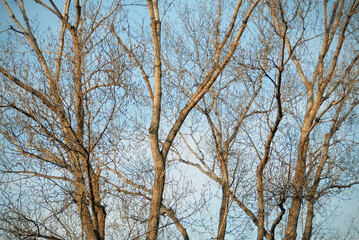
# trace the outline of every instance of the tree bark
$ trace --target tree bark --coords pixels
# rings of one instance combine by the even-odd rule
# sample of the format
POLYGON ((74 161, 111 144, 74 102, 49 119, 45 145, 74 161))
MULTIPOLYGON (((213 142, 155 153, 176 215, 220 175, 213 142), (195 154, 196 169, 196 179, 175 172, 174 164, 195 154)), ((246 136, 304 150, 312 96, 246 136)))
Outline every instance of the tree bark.
POLYGON ((309 240, 311 238, 312 232, 312 224, 314 217, 314 203, 315 203, 314 199, 309 201, 308 200, 308 205, 307 209, 306 218, 305 227, 302 240, 309 240))
POLYGON ((222 199, 221 203, 219 220, 217 238, 215 238, 219 240, 223 240, 225 239, 227 220, 227 218, 229 210, 230 189, 228 182, 229 181, 224 181, 223 185, 222 186, 222 199))
POLYGON ((165 160, 160 150, 159 137, 158 130, 159 132, 161 109, 162 87, 161 53, 161 25, 159 15, 157 0, 152 1, 148 0, 147 1, 151 22, 151 27, 152 39, 154 50, 155 59, 154 60, 154 92, 152 116, 151 126, 149 132, 152 156, 154 161, 155 171, 155 175, 150 209, 148 227, 146 239, 151 240, 157 239, 161 205, 165 182, 165 160))
POLYGON ((308 142, 309 140, 306 139, 306 136, 303 136, 303 131, 302 133, 301 140, 299 144, 299 149, 298 156, 297 165, 295 169, 295 174, 293 182, 293 195, 292 204, 289 213, 285 236, 285 240, 295 240, 297 235, 297 225, 300 212, 301 208, 303 195, 304 177, 306 166, 306 157, 308 142))

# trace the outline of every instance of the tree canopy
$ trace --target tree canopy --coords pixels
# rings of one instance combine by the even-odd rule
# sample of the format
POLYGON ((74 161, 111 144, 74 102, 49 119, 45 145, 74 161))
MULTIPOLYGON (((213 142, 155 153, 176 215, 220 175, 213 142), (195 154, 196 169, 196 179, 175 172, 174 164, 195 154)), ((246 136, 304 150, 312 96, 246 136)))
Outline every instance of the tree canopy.
POLYGON ((2 0, 0 9, 4 14, 0 28, 0 207, 0 236, 9 239, 251 239, 316 239, 357 237, 359 232, 353 219, 350 233, 340 235, 330 228, 323 232, 317 221, 322 212, 329 211, 327 203, 359 183, 358 175, 359 31, 359 0, 328 0, 292 1, 273 0, 189 1, 82 1, 2 0))

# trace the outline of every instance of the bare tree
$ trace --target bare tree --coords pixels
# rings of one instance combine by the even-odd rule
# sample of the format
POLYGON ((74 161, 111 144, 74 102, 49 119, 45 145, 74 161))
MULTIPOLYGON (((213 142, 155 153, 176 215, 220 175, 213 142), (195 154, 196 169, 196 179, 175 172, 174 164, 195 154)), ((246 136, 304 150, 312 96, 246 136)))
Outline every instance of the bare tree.
MULTIPOLYGON (((258 22, 270 27, 266 29, 262 26, 258 26, 258 32, 274 33, 273 38, 266 43, 267 48, 271 49, 272 55, 265 57, 273 68, 257 67, 273 85, 275 90, 273 95, 267 99, 271 106, 264 111, 264 98, 254 96, 261 111, 254 111, 262 116, 264 127, 257 131, 247 132, 253 147, 260 161, 257 170, 257 187, 258 215, 252 212, 249 207, 237 198, 235 192, 229 191, 229 194, 258 227, 258 239, 265 237, 269 239, 275 239, 275 229, 285 221, 287 204, 296 202, 290 200, 296 191, 292 186, 292 169, 295 163, 291 159, 293 153, 299 154, 301 150, 300 139, 296 139, 301 129, 296 130, 296 123, 303 124, 301 113, 297 111, 303 107, 303 97, 311 92, 307 90, 301 91, 301 87, 297 77, 303 77, 304 73, 298 66, 306 61, 303 53, 310 43, 320 38, 320 34, 316 35, 312 32, 308 33, 311 29, 308 22, 309 16, 315 20, 317 16, 311 3, 283 3, 280 1, 268 3, 270 16, 266 16, 265 7, 261 8, 261 16, 264 22, 258 22), (290 16, 288 12, 295 5, 295 15, 290 16), (288 135, 292 128, 296 132, 294 136, 288 135), (284 126, 280 127, 281 118, 285 118, 284 126), (278 209, 278 213, 272 210, 273 206, 278 209), (279 137, 274 137, 279 130, 279 137), (291 141, 298 146, 289 144, 291 141), (260 131, 268 133, 263 135, 260 131), (275 26, 272 31, 270 26, 275 26), (263 144, 258 141, 260 138, 263 144), (271 25, 267 25, 269 20, 271 25)), ((307 226, 303 238, 309 238, 308 234, 313 223, 313 206, 318 199, 328 194, 329 189, 338 189, 347 188, 358 182, 352 170, 344 167, 351 161, 343 162, 344 158, 339 156, 332 161, 327 161, 326 149, 332 148, 333 154, 339 145, 350 141, 352 134, 339 134, 341 140, 326 144, 321 142, 317 134, 327 131, 335 133, 338 126, 347 121, 352 122, 357 101, 351 94, 355 94, 357 73, 356 67, 357 53, 350 54, 346 52, 349 48, 343 51, 346 56, 351 56, 351 60, 341 59, 340 67, 335 68, 335 64, 339 57, 328 57, 336 70, 335 74, 329 72, 327 79, 328 88, 324 91, 314 83, 319 80, 314 77, 312 88, 313 95, 315 90, 322 91, 322 99, 319 103, 315 119, 308 134, 312 134, 314 138, 307 142, 306 157, 310 163, 305 168, 304 181, 301 186, 306 192, 302 192, 301 198, 307 205, 307 226), (314 190, 321 180, 328 178, 327 174, 322 175, 323 168, 329 170, 331 179, 340 184, 333 184, 323 183, 323 191, 314 190), (341 166, 338 170, 346 171, 347 177, 334 170, 336 165, 341 166), (328 128, 327 120, 332 118, 333 126, 328 128), (322 167, 318 161, 318 157, 322 157, 322 167), (327 98, 332 101, 328 105, 327 98), (314 180, 317 172, 317 181, 314 180)), ((214 84, 209 93, 210 98, 203 98, 203 105, 196 106, 206 117, 210 127, 214 146, 212 163, 206 162, 204 152, 208 151, 208 147, 200 146, 204 136, 198 136, 199 140, 191 134, 189 140, 182 133, 183 142, 193 154, 197 161, 185 160, 178 151, 179 161, 195 167, 223 187, 222 202, 219 217, 217 238, 221 238, 225 232, 226 217, 229 211, 223 184, 229 171, 227 163, 229 154, 234 149, 224 147, 226 142, 225 138, 236 127, 226 128, 222 115, 225 111, 218 103, 224 100, 226 94, 220 94, 221 86, 227 91, 232 88, 226 81, 228 77, 222 73, 217 91, 214 84), (215 170, 218 163, 219 173, 215 170), (194 140, 196 145, 192 146, 194 140)), ((171 69, 177 69, 180 81, 175 83, 182 91, 190 95, 190 91, 184 86, 191 85, 187 79, 185 67, 191 59, 182 58, 178 58, 179 64, 184 64, 177 67, 171 66, 171 69)), ((183 43, 180 38, 176 44, 181 46, 179 51, 180 57, 186 54, 181 52, 183 43)), ((347 151, 356 146, 355 142, 346 146, 347 151)), ((238 126, 251 127, 248 123, 240 122, 238 126)), ((332 49, 340 52, 340 40, 338 46, 332 49)), ((195 80, 196 73, 192 71, 190 76, 195 80)), ((248 111, 240 113, 247 117, 248 111)), ((267 85, 264 91, 270 90, 267 85)), ((240 114, 237 118, 243 121, 240 114)), ((247 64, 246 68, 254 68, 247 64)), ((345 31, 345 25, 340 25, 345 31)), ((353 40, 347 46, 352 46, 353 40)), ((331 135, 326 133, 325 138, 331 135)))
MULTIPOLYGON (((4 158, 19 156, 14 163, 3 161, 2 172, 19 183, 22 177, 41 178, 64 193, 64 204, 52 204, 47 195, 43 197, 50 209, 49 217, 65 225, 60 219, 63 212, 74 204, 83 230, 87 239, 104 239, 106 212, 103 202, 103 193, 100 179, 101 167, 96 160, 97 150, 118 109, 126 95, 126 69, 129 65, 123 61, 124 57, 119 51, 114 56, 108 46, 107 33, 102 30, 101 23, 112 17, 120 9, 118 4, 112 5, 106 14, 98 14, 103 5, 83 4, 78 1, 65 1, 62 12, 52 0, 48 3, 40 1, 33 3, 18 1, 10 3, 4 0, 3 5, 8 11, 13 23, 9 28, 9 41, 20 42, 20 46, 12 45, 3 47, 7 50, 2 53, 0 69, 3 93, 1 97, 1 134, 4 140, 3 146, 10 151, 4 158), (48 31, 42 35, 28 15, 27 4, 32 4, 42 8, 59 21, 57 36, 48 31)), ((58 239, 62 231, 69 232, 71 228, 65 227, 61 230, 53 232, 46 227, 46 222, 41 223, 25 215, 18 208, 19 213, 13 212, 23 221, 32 226, 30 230, 22 230, 20 226, 12 225, 23 237, 41 237, 49 239, 58 239)), ((76 239, 82 237, 80 232, 73 235, 76 239)), ((17 211, 17 207, 11 210, 17 211)))
POLYGON ((188 114, 196 105, 213 84, 232 58, 246 27, 246 25, 252 13, 259 1, 254 1, 245 13, 239 28, 235 28, 239 11, 243 2, 239 0, 236 5, 233 11, 233 15, 224 34, 220 40, 218 37, 213 50, 213 63, 209 65, 205 74, 198 84, 197 90, 189 97, 185 106, 181 110, 165 140, 162 147, 160 143, 159 132, 162 101, 162 76, 161 37, 161 21, 159 9, 157 1, 147 1, 150 15, 151 23, 152 42, 154 51, 154 94, 151 126, 149 130, 150 135, 151 149, 155 167, 155 176, 150 209, 147 239, 157 239, 157 235, 159 223, 159 216, 165 181, 166 159, 175 138, 188 114))
POLYGON ((53 1, 1 1, 8 12, 10 24, 1 34, 0 77, 0 207, 0 232, 6 238, 77 239, 165 239, 187 239, 203 232, 216 239, 243 238, 255 233, 258 239, 295 238, 311 239, 315 232, 315 217, 323 201, 358 183, 356 153, 358 146, 357 136, 358 74, 358 0, 306 1, 254 0, 186 2, 147 0, 147 4, 125 0, 112 3, 66 0, 62 9, 53 1), (41 8, 56 24, 37 21, 30 10, 35 6, 41 8))
POLYGON ((318 7, 322 13, 323 19, 317 19, 311 10, 317 2, 301 3, 295 4, 295 16, 290 16, 291 3, 284 3, 280 1, 267 1, 272 17, 273 24, 278 33, 285 36, 286 48, 299 75, 306 92, 305 114, 301 122, 300 136, 297 147, 298 151, 293 182, 293 194, 286 231, 286 239, 295 239, 297 234, 298 219, 303 201, 307 193, 309 198, 308 206, 307 225, 304 236, 305 240, 309 238, 311 230, 313 205, 318 184, 323 177, 323 166, 328 163, 327 151, 331 147, 330 140, 336 132, 341 123, 345 120, 356 105, 355 101, 351 104, 345 101, 350 99, 351 85, 355 85, 356 73, 351 72, 358 59, 357 53, 348 61, 344 54, 346 36, 351 33, 349 25, 358 10, 358 1, 352 1, 348 2, 338 1, 329 4, 327 1, 323 1, 322 6, 318 7), (310 16, 324 23, 320 30, 320 34, 317 38, 321 48, 317 55, 317 60, 313 60, 313 72, 311 76, 304 69, 308 67, 304 64, 303 57, 299 57, 301 47, 310 43, 310 38, 305 37, 306 27, 311 28, 306 20, 310 16), (315 165, 316 176, 313 183, 306 187, 308 182, 308 171, 313 172, 312 165, 310 161, 311 137, 315 129, 320 127, 331 112, 332 125, 325 134, 323 146, 315 158, 320 157, 321 163, 315 165), (302 26, 301 33, 291 35, 285 32, 287 24, 295 26, 302 26), (349 104, 349 108, 344 111, 343 106, 349 104))

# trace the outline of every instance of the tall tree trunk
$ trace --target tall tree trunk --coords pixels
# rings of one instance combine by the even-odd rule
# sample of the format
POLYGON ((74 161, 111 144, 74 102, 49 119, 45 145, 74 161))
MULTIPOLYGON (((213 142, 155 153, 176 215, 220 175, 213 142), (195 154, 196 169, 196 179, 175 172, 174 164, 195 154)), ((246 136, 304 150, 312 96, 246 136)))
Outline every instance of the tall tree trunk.
MULTIPOLYGON (((297 226, 298 218, 300 213, 300 209, 302 201, 302 199, 300 195, 296 193, 292 200, 292 203, 289 214, 285 237, 286 240, 295 240, 297 235, 297 226)), ((299 191, 297 190, 296 190, 294 191, 299 191)))
POLYGON ((313 199, 309 201, 308 200, 308 205, 307 209, 306 220, 304 232, 303 236, 303 240, 309 240, 311 238, 312 232, 312 224, 314 217, 314 205, 315 201, 313 199))
POLYGON ((264 233, 265 229, 264 224, 264 209, 265 205, 264 200, 264 191, 263 174, 263 170, 261 171, 257 171, 257 185, 258 205, 258 231, 257 240, 262 240, 264 237, 264 233))
POLYGON ((148 0, 147 1, 151 22, 152 41, 154 50, 154 93, 151 125, 149 132, 152 156, 154 161, 155 169, 155 176, 150 209, 148 227, 146 237, 146 239, 151 240, 157 239, 161 205, 165 181, 165 164, 166 156, 163 157, 161 150, 160 152, 159 135, 159 130, 161 110, 162 86, 161 54, 161 26, 157 0, 152 1, 148 0))
POLYGON ((98 224, 97 229, 99 239, 105 239, 105 225, 106 215, 105 206, 102 205, 101 200, 100 189, 100 185, 99 178, 100 172, 96 173, 98 174, 93 174, 93 179, 92 177, 93 185, 93 189, 94 201, 95 205, 94 207, 98 224))
POLYGON ((77 204, 78 211, 80 216, 81 225, 86 235, 86 239, 91 240, 99 240, 96 235, 95 230, 93 226, 93 221, 91 217, 90 210, 89 212, 88 206, 83 188, 81 186, 77 186, 75 199, 77 204))
POLYGON ((229 210, 229 206, 230 190, 229 186, 228 181, 226 181, 223 183, 222 190, 222 200, 221 204, 219 220, 217 237, 216 239, 220 240, 224 240, 225 238, 226 230, 227 218, 229 210))
POLYGON ((295 174, 293 182, 293 195, 291 207, 289 213, 287 225, 285 235, 285 240, 295 240, 297 235, 297 228, 298 220, 301 208, 303 195, 303 189, 304 177, 306 166, 306 157, 308 142, 309 140, 306 139, 306 137, 303 137, 303 132, 302 134, 301 140, 299 144, 299 148, 297 164, 295 171, 295 174))
POLYGON ((75 187, 76 191, 76 195, 74 196, 77 206, 80 217, 81 225, 86 235, 86 239, 103 240, 105 239, 105 217, 106 219, 105 207, 101 205, 99 181, 98 175, 93 174, 92 182, 93 180, 92 189, 93 193, 89 194, 86 188, 85 180, 83 178, 83 173, 77 170, 76 179, 76 183, 75 187), (93 199, 90 198, 93 197, 93 199))
POLYGON ((146 239, 150 240, 154 240, 157 239, 159 222, 160 215, 160 211, 162 200, 163 193, 164 189, 165 179, 165 167, 164 162, 161 157, 156 159, 155 160, 155 176, 153 189, 152 194, 151 204, 149 216, 148 231, 146 237, 146 239))

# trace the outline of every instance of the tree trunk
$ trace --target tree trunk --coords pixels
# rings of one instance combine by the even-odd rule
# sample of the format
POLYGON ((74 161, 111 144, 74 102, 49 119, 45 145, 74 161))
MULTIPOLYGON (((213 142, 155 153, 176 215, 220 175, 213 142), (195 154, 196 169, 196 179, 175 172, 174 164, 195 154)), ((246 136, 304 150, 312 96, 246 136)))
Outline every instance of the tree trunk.
POLYGON ((297 225, 302 203, 304 178, 306 166, 306 154, 309 140, 307 138, 308 133, 302 133, 301 140, 299 144, 299 148, 297 164, 295 171, 295 174, 293 184, 293 197, 291 207, 289 211, 287 226, 285 234, 285 240, 295 240, 297 235, 297 225))
POLYGON ((159 222, 160 215, 160 211, 162 200, 163 193, 164 189, 165 179, 165 166, 163 161, 162 158, 158 159, 159 158, 155 159, 155 176, 153 189, 152 194, 151 204, 149 216, 148 231, 146 237, 147 240, 153 240, 157 239, 159 222))
POLYGON ((86 235, 86 239, 91 240, 99 240, 96 235, 93 226, 93 221, 86 202, 87 202, 84 195, 85 193, 81 190, 81 186, 80 188, 76 190, 76 201, 80 217, 81 225, 86 235))
POLYGON ((258 197, 258 231, 257 240, 262 240, 264 237, 264 229, 265 231, 264 224, 264 193, 263 174, 263 168, 262 171, 258 171, 257 174, 257 181, 258 187, 257 185, 258 191, 257 193, 258 197))
POLYGON ((158 134, 160 122, 161 109, 162 87, 161 53, 161 24, 160 20, 157 0, 151 1, 152 0, 147 0, 151 23, 152 42, 154 50, 154 93, 151 125, 149 132, 152 156, 154 161, 155 171, 155 176, 153 188, 147 233, 146 235, 146 239, 151 240, 155 240, 157 239, 161 205, 165 181, 165 166, 166 156, 163 156, 159 145, 159 134, 158 134))
POLYGON ((99 179, 99 175, 100 173, 96 174, 94 174, 93 177, 92 182, 93 180, 93 188, 94 194, 93 192, 95 203, 95 207, 94 205, 96 216, 98 224, 97 228, 99 239, 105 239, 105 222, 106 216, 105 205, 104 207, 101 203, 100 186, 99 179))
POLYGON ((297 226, 298 218, 300 213, 300 209, 302 201, 302 200, 301 196, 296 195, 292 200, 292 204, 290 210, 288 220, 285 237, 286 240, 295 240, 297 235, 297 226))
POLYGON ((308 207, 307 211, 305 227, 303 236, 303 240, 309 240, 311 238, 312 232, 312 224, 314 217, 314 205, 315 201, 314 200, 310 200, 308 203, 308 207))
POLYGON ((223 240, 225 239, 226 229, 227 218, 229 210, 229 200, 230 194, 228 182, 225 182, 222 187, 222 200, 221 204, 219 220, 217 238, 215 238, 219 240, 223 240))

